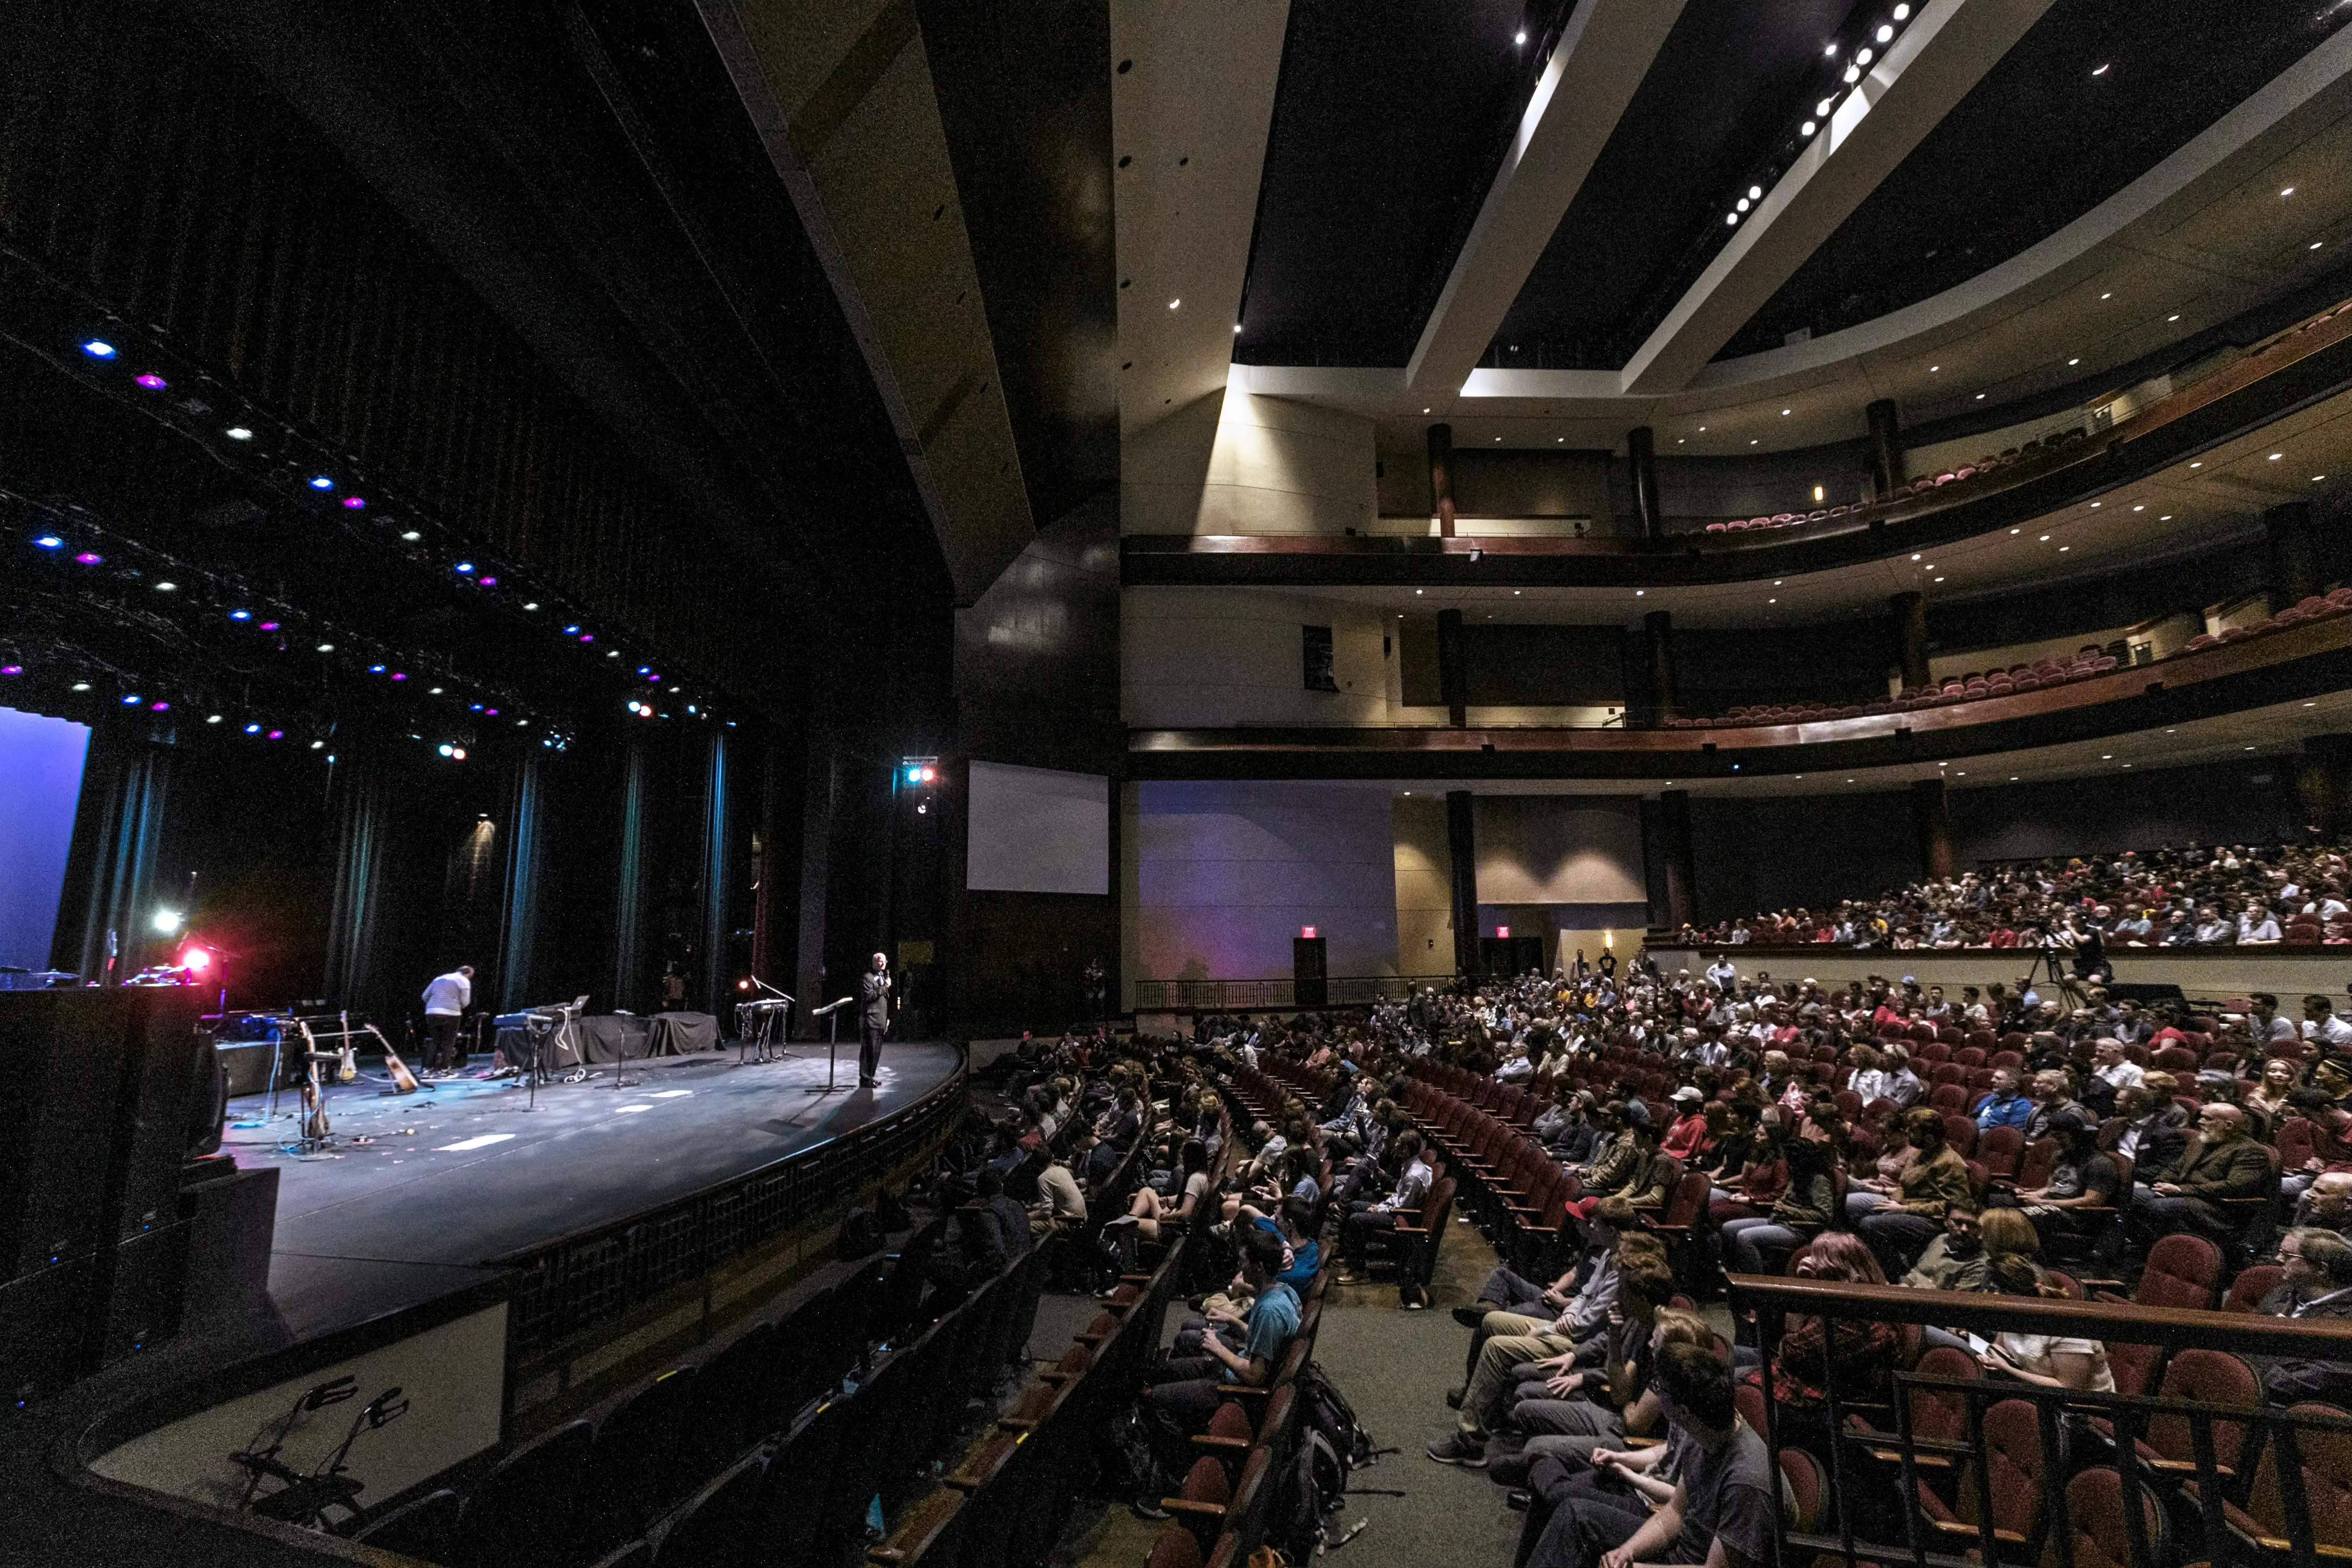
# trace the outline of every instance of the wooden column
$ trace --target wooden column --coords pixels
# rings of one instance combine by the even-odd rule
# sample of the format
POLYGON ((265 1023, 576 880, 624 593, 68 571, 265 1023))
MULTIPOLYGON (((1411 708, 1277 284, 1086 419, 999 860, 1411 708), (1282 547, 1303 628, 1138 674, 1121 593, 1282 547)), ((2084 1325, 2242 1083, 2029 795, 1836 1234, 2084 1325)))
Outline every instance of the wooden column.
POLYGON ((1628 432, 1627 446, 1635 512, 1642 537, 1655 540, 1664 537, 1662 508, 1658 493, 1653 430, 1647 426, 1637 426, 1628 432))
POLYGON ((1451 479, 1452 443, 1450 424, 1437 424, 1430 426, 1427 435, 1427 448, 1432 496, 1432 510, 1438 522, 1441 537, 1455 536, 1455 518, 1454 490, 1451 479))
POLYGON ((1923 878, 1929 879, 1946 879, 1953 875, 1955 858, 1945 784, 1940 777, 1915 781, 1912 793, 1913 814, 1923 878))
POLYGON ((1915 590, 1892 595, 1889 603, 1894 618, 1896 650, 1906 689, 1924 686, 1929 679, 1929 668, 1924 595, 1915 590))
POLYGON ((1900 427, 1896 405, 1892 399, 1878 399, 1866 405, 1865 413, 1868 423, 1874 494, 1884 500, 1904 478, 1900 427))
POLYGON ((1454 970, 1457 975, 1474 974, 1477 969, 1478 926, 1473 794, 1466 790, 1449 790, 1446 795, 1451 903, 1454 928, 1454 970))

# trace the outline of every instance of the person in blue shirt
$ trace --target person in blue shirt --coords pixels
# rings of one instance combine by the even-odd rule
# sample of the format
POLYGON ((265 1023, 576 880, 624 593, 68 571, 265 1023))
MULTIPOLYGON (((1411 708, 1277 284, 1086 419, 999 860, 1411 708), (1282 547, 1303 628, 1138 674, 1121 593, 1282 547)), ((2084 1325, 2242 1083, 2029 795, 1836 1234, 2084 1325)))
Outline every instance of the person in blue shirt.
POLYGON ((2006 1068, 1994 1070, 1990 1095, 1978 1110, 1976 1121, 1979 1132, 2000 1127, 2014 1127, 2022 1131, 2036 1110, 2033 1102, 2019 1093, 2019 1083, 2015 1073, 2006 1068))
POLYGON ((1211 1331, 1202 1338, 1200 1354, 1168 1359, 1143 1392, 1142 1405, 1165 1476, 1146 1477, 1134 1504, 1136 1513, 1146 1518, 1168 1517, 1157 1504, 1165 1478, 1181 1476, 1190 1464, 1192 1436, 1205 1430, 1222 1400, 1217 1385, 1229 1382, 1264 1387, 1270 1383, 1301 1322, 1300 1297, 1281 1278, 1287 1252, 1278 1235, 1255 1223, 1237 1227, 1244 1285, 1255 1297, 1245 1317, 1223 1309, 1209 1313, 1211 1331), (1214 1331, 1227 1322, 1240 1325, 1244 1345, 1237 1352, 1214 1331))

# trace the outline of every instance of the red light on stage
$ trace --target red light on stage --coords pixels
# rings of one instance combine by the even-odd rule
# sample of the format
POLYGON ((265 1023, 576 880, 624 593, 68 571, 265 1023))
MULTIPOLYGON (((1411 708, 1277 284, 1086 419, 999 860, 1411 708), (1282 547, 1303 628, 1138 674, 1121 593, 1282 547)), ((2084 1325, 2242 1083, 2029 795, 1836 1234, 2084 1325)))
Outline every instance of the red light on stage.
POLYGON ((1507 939, 1510 935, 1510 930, 1508 926, 1498 925, 1496 931, 1497 939, 1507 939))
POLYGON ((921 770, 921 781, 927 784, 935 782, 937 776, 935 768, 926 767, 921 770))
POLYGON ((751 982, 748 979, 738 979, 738 991, 747 991, 751 989, 751 982))
POLYGON ((1301 939, 1311 940, 1318 936, 1317 927, 1310 925, 1301 927, 1301 939))
POLYGON ((209 951, 198 946, 192 945, 183 950, 180 955, 180 966, 193 975, 205 973, 214 963, 214 956, 209 951))

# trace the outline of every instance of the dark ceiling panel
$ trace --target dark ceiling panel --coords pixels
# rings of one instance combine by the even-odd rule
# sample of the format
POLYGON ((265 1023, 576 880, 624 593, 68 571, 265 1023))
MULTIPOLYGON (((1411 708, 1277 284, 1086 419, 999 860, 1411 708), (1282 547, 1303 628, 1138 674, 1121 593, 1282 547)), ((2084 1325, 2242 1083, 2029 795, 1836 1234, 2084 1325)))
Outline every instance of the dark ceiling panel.
POLYGON ((2179 149, 2352 18, 2352 6, 2294 0, 2060 0, 1764 307, 1722 353, 1726 358, 1778 346, 1798 328, 1824 334, 1923 300, 2013 257, 2086 213, 2179 149))
POLYGON ((918 13, 1032 511, 1040 530, 1118 482, 1116 266, 1110 188, 1112 70, 1107 0, 1043 0, 1014 9, 922 0, 918 13))
POLYGON ((1671 304, 1660 281, 1679 274, 1684 259, 1721 224, 1722 204, 1794 117, 1823 68, 1824 46, 1862 8, 1850 0, 1783 0, 1771 5, 1692 0, 1680 17, 1498 331, 1483 363, 1510 367, 1617 368, 1671 304))
POLYGON ((1537 75, 1542 51, 1571 8, 1564 0, 1293 0, 1264 174, 1236 360, 1242 363, 1403 365, 1484 196, 1537 75))

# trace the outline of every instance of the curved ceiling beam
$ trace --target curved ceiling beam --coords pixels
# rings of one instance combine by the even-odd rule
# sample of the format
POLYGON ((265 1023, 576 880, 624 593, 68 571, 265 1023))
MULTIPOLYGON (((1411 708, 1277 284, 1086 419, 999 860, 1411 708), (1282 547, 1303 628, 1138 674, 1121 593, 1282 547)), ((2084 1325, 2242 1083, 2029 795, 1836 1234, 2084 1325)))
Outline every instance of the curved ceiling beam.
POLYGON ((1449 393, 1461 386, 1486 349, 1684 9, 1685 0, 1589 0, 1579 7, 1539 77, 1508 150, 1407 365, 1407 382, 1412 390, 1449 393))
POLYGON ((1627 392, 1654 395, 1681 391, 2041 17, 2052 0, 1930 0, 1831 116, 1831 120, 1623 368, 1621 382, 1627 392))

